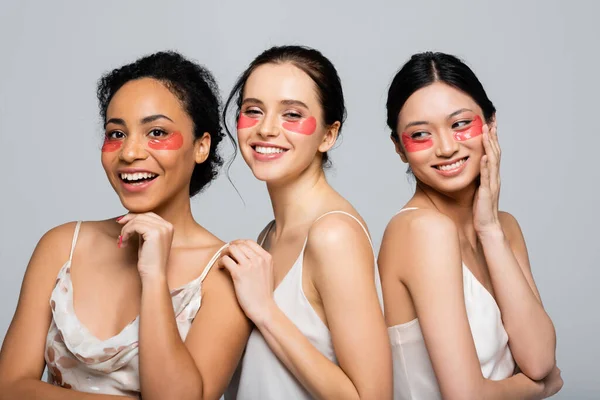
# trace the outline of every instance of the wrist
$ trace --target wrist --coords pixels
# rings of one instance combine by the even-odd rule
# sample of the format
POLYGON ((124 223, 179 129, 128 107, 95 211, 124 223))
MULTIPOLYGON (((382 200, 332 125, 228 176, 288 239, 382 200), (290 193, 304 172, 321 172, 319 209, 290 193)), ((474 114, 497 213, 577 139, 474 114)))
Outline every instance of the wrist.
POLYGON ((505 237, 504 232, 500 224, 499 223, 488 227, 484 229, 479 229, 477 232, 478 237, 482 243, 487 241, 491 242, 504 241, 505 237))
POLYGON ((269 330, 277 314, 280 310, 276 303, 272 299, 264 308, 261 312, 252 318, 251 319, 255 325, 260 331, 264 329, 269 330))
POLYGON ((154 274, 140 274, 140 277, 142 285, 142 290, 163 289, 165 286, 168 290, 168 281, 166 275, 162 273, 156 273, 154 274))

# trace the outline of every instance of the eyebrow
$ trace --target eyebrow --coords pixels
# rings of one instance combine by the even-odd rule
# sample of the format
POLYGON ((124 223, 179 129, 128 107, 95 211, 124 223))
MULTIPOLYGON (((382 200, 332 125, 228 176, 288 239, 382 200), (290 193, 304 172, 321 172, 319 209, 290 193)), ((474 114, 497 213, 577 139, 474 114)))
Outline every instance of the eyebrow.
POLYGON ((453 117, 462 113, 463 112, 467 111, 474 112, 471 110, 466 108, 462 108, 448 115, 447 119, 449 119, 453 117))
MULTIPOLYGON (((471 110, 466 108, 462 108, 453 112, 446 117, 446 119, 450 119, 455 116, 460 114, 463 112, 467 111, 474 112, 471 110)), ((429 122, 427 121, 413 121, 406 125, 405 129, 407 129, 410 127, 418 125, 422 125, 429 124, 429 122)))
MULTIPOLYGON (((283 105, 290 106, 300 106, 304 108, 309 109, 309 107, 303 102, 298 100, 286 99, 279 102, 283 105)), ((264 105, 264 104, 261 100, 254 98, 247 98, 243 100, 242 105, 249 103, 251 104, 264 105)))
MULTIPOLYGON (((173 120, 166 116, 161 114, 154 114, 156 115, 151 115, 143 118, 140 120, 141 124, 145 124, 153 122, 159 119, 166 119, 172 122, 174 122, 173 120)), ((111 123, 114 124, 124 126, 126 127, 127 125, 123 119, 119 118, 112 118, 105 122, 104 127, 111 123)))

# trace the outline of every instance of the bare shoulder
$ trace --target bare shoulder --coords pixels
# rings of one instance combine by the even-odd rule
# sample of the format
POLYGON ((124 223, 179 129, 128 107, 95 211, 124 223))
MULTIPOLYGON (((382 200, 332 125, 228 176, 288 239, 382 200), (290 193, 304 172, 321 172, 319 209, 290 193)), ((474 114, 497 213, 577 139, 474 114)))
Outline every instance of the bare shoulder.
POLYGON ((519 224, 517 220, 513 215, 509 213, 501 210, 498 214, 501 226, 505 234, 510 241, 522 237, 522 232, 519 224))
POLYGON ((34 255, 43 257, 48 260, 56 261, 61 260, 65 263, 68 259, 72 241, 74 235, 77 222, 69 222, 55 227, 46 232, 39 241, 35 251, 34 255))
MULTIPOLYGON (((307 261, 306 265, 312 276, 319 280, 321 278, 326 280, 332 277, 346 274, 349 269, 368 271, 372 271, 374 264, 373 250, 369 239, 362 226, 354 218, 342 213, 331 213, 314 222, 309 230, 303 258, 307 261)), ((352 215, 356 218, 360 221, 359 215, 352 215)))
MULTIPOLYGON (((385 231, 384 236, 389 236, 401 239, 405 239, 412 242, 422 239, 423 236, 434 235, 434 236, 445 235, 450 233, 455 234, 457 231, 455 224, 451 219, 437 210, 425 209, 415 209, 395 215, 388 224, 385 231)), ((403 241, 398 244, 405 243, 403 241)))
POLYGON ((428 275, 437 273, 436 270, 447 263, 441 262, 444 258, 460 256, 460 245, 456 226, 450 218, 436 210, 426 209, 418 209, 400 213, 392 218, 385 230, 379 254, 378 261, 380 271, 394 273, 403 280, 409 280, 417 275, 428 275))
POLYGON ((330 251, 338 249, 346 249, 354 245, 362 243, 370 246, 368 237, 363 228, 365 224, 362 220, 359 215, 352 215, 352 217, 344 213, 332 213, 322 217, 311 225, 309 230, 307 242, 307 250, 315 251, 319 252, 324 251, 330 251))

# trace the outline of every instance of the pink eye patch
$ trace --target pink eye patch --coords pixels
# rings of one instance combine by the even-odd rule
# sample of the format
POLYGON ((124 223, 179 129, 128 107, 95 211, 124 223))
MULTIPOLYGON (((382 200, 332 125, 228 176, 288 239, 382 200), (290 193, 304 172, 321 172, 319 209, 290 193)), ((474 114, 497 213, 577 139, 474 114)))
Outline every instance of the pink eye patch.
POLYGON ((468 127, 454 132, 453 136, 456 141, 465 141, 480 135, 483 133, 483 124, 482 120, 479 116, 475 116, 472 121, 470 126, 468 127))
POLYGON ((149 140, 148 145, 151 148, 155 150, 176 150, 182 147, 183 143, 183 135, 179 132, 174 132, 165 139, 153 139, 149 140))
POLYGON ((305 119, 297 121, 292 122, 288 121, 282 123, 283 128, 289 131, 300 134, 307 135, 312 135, 316 131, 317 123, 316 119, 312 116, 305 119))
POLYGON ((106 136, 101 150, 103 152, 112 152, 117 150, 121 147, 123 142, 121 140, 111 139, 107 137, 106 136))
POLYGON ((433 141, 430 137, 426 139, 422 139, 420 140, 412 138, 408 133, 405 132, 401 134, 402 143, 407 152, 414 152, 424 150, 433 147, 433 141))
POLYGON ((243 114, 240 114, 237 124, 237 129, 243 129, 252 127, 256 125, 259 121, 258 119, 252 118, 249 117, 243 114))

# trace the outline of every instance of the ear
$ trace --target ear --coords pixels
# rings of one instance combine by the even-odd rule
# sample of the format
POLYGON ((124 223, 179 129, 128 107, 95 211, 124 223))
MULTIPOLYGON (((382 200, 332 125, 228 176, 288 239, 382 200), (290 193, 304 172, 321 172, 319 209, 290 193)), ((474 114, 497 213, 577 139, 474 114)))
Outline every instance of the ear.
POLYGON ((327 131, 324 136, 322 142, 319 146, 318 150, 323 153, 327 152, 336 142, 341 124, 338 120, 328 127, 327 131))
POLYGON ((401 145, 399 140, 397 134, 393 133, 389 136, 394 144, 396 152, 404 163, 408 163, 405 152, 401 145))
POLYGON ((194 148, 195 162, 199 164, 203 163, 208 158, 210 150, 211 142, 211 137, 208 132, 204 132, 203 136, 195 140, 194 144, 194 148))

